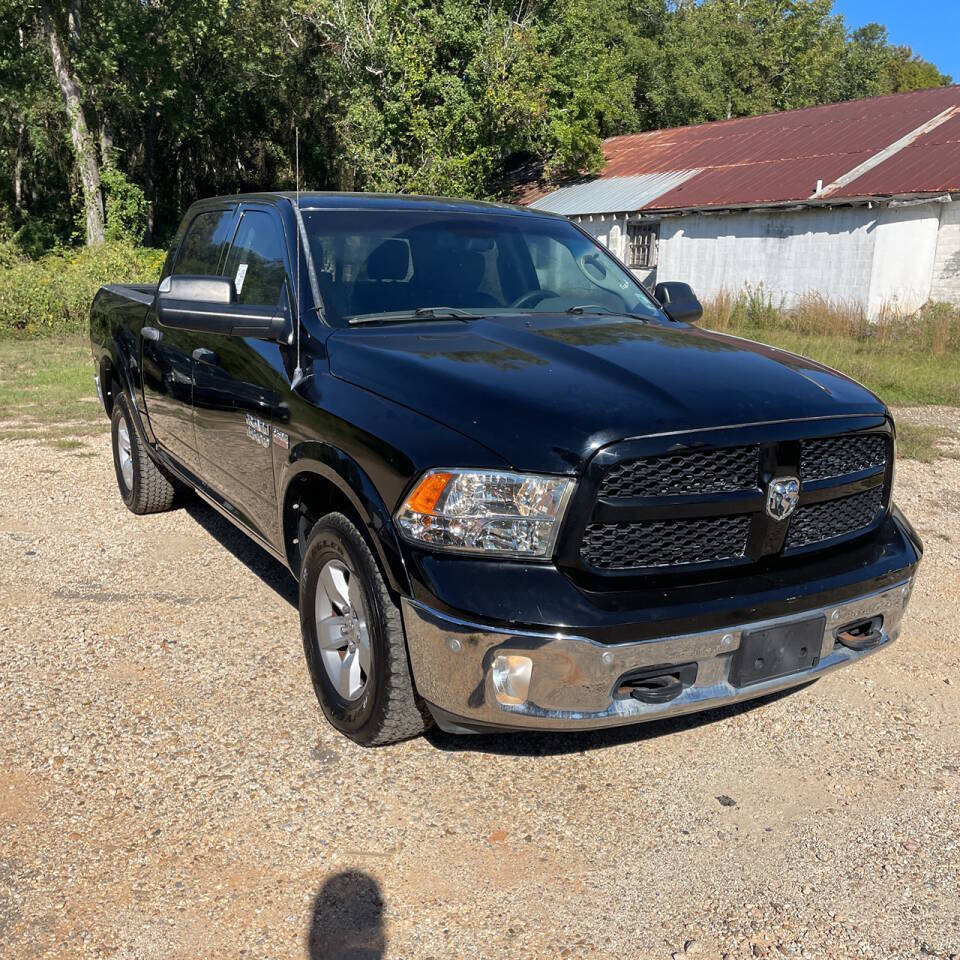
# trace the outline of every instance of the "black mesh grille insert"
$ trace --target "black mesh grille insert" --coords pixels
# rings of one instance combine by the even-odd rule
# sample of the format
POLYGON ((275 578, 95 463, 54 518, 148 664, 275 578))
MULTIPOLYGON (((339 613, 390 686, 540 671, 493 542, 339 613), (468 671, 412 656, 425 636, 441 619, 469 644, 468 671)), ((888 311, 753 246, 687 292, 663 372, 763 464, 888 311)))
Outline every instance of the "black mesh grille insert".
POLYGON ((870 526, 882 508, 883 492, 881 485, 867 491, 850 496, 799 507, 790 521, 785 547, 788 550, 832 539, 870 526))
POLYGON ((608 472, 600 484, 599 496, 605 498, 621 498, 694 494, 747 490, 758 487, 759 449, 756 445, 659 456, 630 461, 617 465, 608 472))
POLYGON ((844 436, 807 440, 802 443, 800 473, 801 480, 811 481, 838 477, 885 464, 887 456, 887 438, 883 435, 844 436))
POLYGON ((750 523, 749 514, 723 517, 650 521, 646 522, 593 524, 587 525, 581 545, 581 556, 588 564, 601 569, 624 569, 687 564, 736 559, 744 555, 750 523))

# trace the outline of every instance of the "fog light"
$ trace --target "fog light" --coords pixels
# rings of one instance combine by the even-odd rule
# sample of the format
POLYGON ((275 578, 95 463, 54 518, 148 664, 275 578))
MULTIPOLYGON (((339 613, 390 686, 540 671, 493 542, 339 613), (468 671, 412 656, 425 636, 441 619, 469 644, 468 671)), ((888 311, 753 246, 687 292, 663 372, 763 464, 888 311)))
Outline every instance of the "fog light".
POLYGON ((528 693, 532 669, 532 660, 528 657, 516 655, 498 655, 492 664, 492 678, 497 700, 501 703, 509 705, 519 705, 526 701, 528 693))

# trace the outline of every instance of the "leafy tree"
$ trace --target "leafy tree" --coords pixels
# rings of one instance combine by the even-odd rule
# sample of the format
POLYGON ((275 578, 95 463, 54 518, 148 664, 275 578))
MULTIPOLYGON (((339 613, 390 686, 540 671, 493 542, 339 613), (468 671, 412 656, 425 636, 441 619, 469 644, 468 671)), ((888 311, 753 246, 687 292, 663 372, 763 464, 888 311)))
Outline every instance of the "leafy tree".
POLYGON ((50 49, 53 72, 62 96, 73 148, 76 168, 81 185, 87 245, 98 245, 104 242, 104 215, 98 154, 91 131, 73 54, 79 51, 82 35, 80 2, 67 6, 48 0, 39 0, 39 18, 41 29, 50 49))
POLYGON ((890 45, 886 28, 878 23, 871 23, 854 31, 842 53, 842 69, 839 99, 848 99, 902 92, 951 84, 951 78, 943 74, 932 64, 913 54, 909 47, 890 45))
POLYGON ((17 234, 21 242, 32 250, 41 249, 70 232, 72 219, 69 202, 63 202, 72 194, 75 175, 72 154, 65 130, 66 120, 61 99, 49 63, 50 52, 39 25, 36 10, 15 0, 0 0, 0 226, 7 235, 17 234))
POLYGON ((909 46, 894 46, 890 48, 886 70, 891 91, 897 93, 948 85, 952 82, 952 78, 942 72, 932 63, 914 54, 909 46))
POLYGON ((515 171, 535 168, 551 178, 600 169, 604 137, 653 127, 685 124, 949 83, 936 67, 889 41, 884 27, 875 23, 851 33, 825 0, 431 0, 0 0, 0 235, 33 254, 74 237, 77 217, 89 242, 104 233, 101 197, 105 193, 107 234, 164 243, 191 201, 210 194, 293 187, 295 132, 300 131, 301 180, 309 188, 404 191, 487 197, 507 196, 515 171))
POLYGON ((101 169, 101 179, 105 194, 105 210, 106 216, 105 239, 111 242, 141 243, 147 228, 148 214, 148 206, 143 189, 130 181, 124 173, 109 163, 101 169))
POLYGON ((844 50, 845 30, 842 19, 831 14, 831 0, 705 0, 701 3, 682 3, 667 22, 653 84, 638 95, 645 104, 644 121, 649 126, 680 125, 807 106, 832 100, 838 89, 836 60, 844 50))

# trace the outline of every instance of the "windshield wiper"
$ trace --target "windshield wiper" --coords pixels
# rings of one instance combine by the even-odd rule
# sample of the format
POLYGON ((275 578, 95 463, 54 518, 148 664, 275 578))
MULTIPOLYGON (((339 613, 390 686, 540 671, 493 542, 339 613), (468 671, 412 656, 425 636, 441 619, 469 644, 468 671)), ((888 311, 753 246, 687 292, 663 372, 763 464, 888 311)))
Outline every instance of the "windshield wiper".
POLYGON ((612 309, 601 304, 584 304, 572 306, 566 309, 566 314, 585 315, 593 314, 600 315, 607 315, 627 317, 644 322, 648 322, 650 318, 627 311, 621 311, 612 309))
POLYGON ((384 313, 360 315, 350 318, 348 322, 352 325, 380 322, 399 322, 414 319, 478 319, 480 315, 456 308, 447 306, 431 306, 429 307, 419 307, 413 310, 384 313))
POLYGON ((432 307, 420 307, 413 311, 414 315, 418 317, 466 319, 471 318, 476 318, 477 315, 468 311, 457 308, 446 306, 436 306, 432 307))

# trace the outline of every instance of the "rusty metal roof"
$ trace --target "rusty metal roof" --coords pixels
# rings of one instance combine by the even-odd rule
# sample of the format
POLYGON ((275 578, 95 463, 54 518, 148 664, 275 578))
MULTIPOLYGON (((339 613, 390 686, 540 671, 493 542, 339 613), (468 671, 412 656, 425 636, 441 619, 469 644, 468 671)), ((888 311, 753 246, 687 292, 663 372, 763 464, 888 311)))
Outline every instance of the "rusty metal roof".
POLYGON ((941 124, 832 195, 853 197, 860 196, 960 191, 960 110, 941 124))
POLYGON ((598 177, 552 188, 530 185, 521 201, 551 210, 564 197, 579 197, 576 210, 557 211, 571 213, 596 213, 764 205, 810 200, 935 193, 960 189, 960 85, 764 115, 614 137, 604 142, 605 167, 598 177), (610 209, 611 196, 621 196, 615 182, 655 176, 664 180, 675 175, 679 181, 668 189, 655 191, 638 205, 610 209), (597 203, 597 209, 586 209, 588 199, 597 203))

